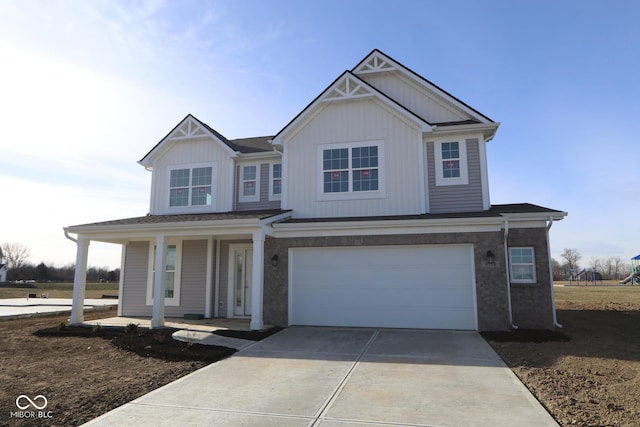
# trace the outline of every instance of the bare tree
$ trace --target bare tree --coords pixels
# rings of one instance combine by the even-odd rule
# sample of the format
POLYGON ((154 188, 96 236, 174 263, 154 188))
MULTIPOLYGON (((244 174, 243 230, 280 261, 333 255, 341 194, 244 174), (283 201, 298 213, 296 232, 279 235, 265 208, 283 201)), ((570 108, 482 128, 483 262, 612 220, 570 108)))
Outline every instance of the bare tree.
POLYGON ((28 247, 20 243, 12 243, 6 242, 2 244, 2 251, 4 255, 6 262, 8 270, 21 268, 26 262, 30 255, 30 251, 28 247))
POLYGON ((624 277, 627 277, 622 275, 625 262, 618 256, 610 258, 612 266, 614 277, 612 277, 618 280, 624 277))
POLYGON ((582 256, 580 254, 577 249, 571 249, 565 248, 560 256, 564 259, 569 270, 574 270, 578 268, 578 263, 582 256))
POLYGON ((566 272, 561 264, 556 259, 552 258, 551 261, 552 265, 553 279, 556 280, 561 280, 566 278, 566 272))

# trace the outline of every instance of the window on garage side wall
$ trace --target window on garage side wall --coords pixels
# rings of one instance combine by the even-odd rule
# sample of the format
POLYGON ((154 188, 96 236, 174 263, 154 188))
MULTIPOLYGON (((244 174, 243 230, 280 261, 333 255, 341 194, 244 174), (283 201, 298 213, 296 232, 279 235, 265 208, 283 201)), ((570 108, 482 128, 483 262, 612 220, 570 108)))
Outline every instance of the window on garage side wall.
POLYGON ((533 247, 510 247, 509 250, 510 272, 510 278, 512 283, 536 283, 535 253, 533 247))

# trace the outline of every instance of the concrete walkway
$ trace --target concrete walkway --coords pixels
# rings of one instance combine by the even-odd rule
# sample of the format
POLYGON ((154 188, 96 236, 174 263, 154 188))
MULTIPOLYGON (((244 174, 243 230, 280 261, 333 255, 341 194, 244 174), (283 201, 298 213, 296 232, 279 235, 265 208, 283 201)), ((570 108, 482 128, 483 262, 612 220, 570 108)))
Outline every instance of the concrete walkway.
POLYGON ((485 341, 476 332, 334 328, 292 327, 240 351, 230 358, 208 366, 116 409, 86 424, 92 426, 117 426, 121 425, 152 426, 320 426, 324 427, 377 426, 557 426, 553 419, 517 379, 485 341))
MULTIPOLYGON (((0 320, 14 319, 18 318, 70 312, 72 307, 72 299, 58 298, 11 298, 9 299, 0 299, 0 320)), ((117 306, 119 300, 115 299, 84 299, 84 309, 87 310, 99 308, 107 308, 111 306, 117 306)))

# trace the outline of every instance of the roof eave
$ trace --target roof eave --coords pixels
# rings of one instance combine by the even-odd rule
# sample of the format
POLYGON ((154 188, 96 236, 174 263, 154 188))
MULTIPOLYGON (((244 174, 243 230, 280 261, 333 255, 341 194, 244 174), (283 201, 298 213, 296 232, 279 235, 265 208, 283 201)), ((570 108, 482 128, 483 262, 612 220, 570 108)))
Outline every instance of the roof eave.
POLYGON ((440 126, 436 124, 432 125, 432 133, 434 136, 465 132, 482 132, 485 141, 488 142, 494 137, 501 122, 492 122, 490 123, 480 123, 468 124, 454 125, 440 126))
POLYGON ((506 219, 511 220, 523 221, 530 220, 547 220, 551 219, 554 221, 558 221, 564 219, 568 214, 568 212, 562 211, 551 211, 549 212, 532 212, 510 213, 501 213, 500 215, 506 219))

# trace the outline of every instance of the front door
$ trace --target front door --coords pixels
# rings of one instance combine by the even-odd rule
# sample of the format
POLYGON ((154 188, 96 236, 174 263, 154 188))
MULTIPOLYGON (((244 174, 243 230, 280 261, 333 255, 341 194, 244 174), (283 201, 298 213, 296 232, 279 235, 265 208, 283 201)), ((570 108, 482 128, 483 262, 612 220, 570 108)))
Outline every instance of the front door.
POLYGON ((233 278, 231 282, 233 285, 233 316, 251 316, 251 310, 252 271, 253 251, 250 247, 238 247, 231 248, 230 252, 233 262, 233 278))

